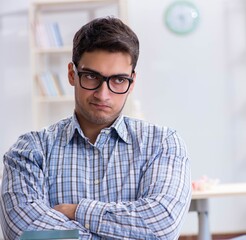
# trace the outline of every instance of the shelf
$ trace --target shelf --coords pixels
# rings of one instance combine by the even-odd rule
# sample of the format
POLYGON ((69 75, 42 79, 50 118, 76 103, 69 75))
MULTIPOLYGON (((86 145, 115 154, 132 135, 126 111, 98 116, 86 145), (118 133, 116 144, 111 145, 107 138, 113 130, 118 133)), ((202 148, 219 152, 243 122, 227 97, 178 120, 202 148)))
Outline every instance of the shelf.
POLYGON ((126 0, 32 0, 30 4, 29 12, 30 28, 31 61, 33 94, 32 96, 33 110, 33 119, 35 128, 38 129, 50 125, 58 120, 71 115, 74 109, 74 98, 73 91, 67 80, 67 73, 66 69, 67 63, 71 61, 72 52, 73 48, 71 44, 75 33, 82 25, 97 17, 107 16, 117 16, 126 22, 126 0))
POLYGON ((54 5, 62 5, 67 4, 71 5, 79 3, 92 3, 96 2, 96 3, 100 2, 104 3, 107 2, 109 3, 118 2, 118 0, 52 0, 54 1, 46 0, 35 0, 31 3, 33 4, 42 6, 43 5, 51 6, 54 5))
POLYGON ((51 54, 55 53, 53 54, 59 53, 57 54, 64 53, 71 53, 72 51, 72 46, 68 47, 70 46, 63 46, 65 47, 60 47, 44 48, 35 48, 34 51, 35 54, 51 54))
POLYGON ((55 0, 51 1, 47 0, 37 0, 32 2, 33 7, 34 6, 40 10, 57 11, 61 10, 64 11, 77 10, 81 11, 81 10, 85 11, 95 7, 99 8, 104 7, 108 4, 118 4, 122 1, 126 1, 124 0, 70 0, 72 1, 66 0, 55 0))

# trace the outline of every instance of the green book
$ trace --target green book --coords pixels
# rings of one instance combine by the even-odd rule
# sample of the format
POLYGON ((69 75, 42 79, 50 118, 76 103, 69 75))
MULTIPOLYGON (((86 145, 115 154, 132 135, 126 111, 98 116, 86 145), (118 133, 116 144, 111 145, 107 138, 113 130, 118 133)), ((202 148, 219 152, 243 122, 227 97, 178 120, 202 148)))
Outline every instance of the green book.
POLYGON ((79 230, 45 230, 41 231, 24 231, 20 237, 20 240, 46 240, 59 239, 63 239, 70 240, 79 239, 79 230))

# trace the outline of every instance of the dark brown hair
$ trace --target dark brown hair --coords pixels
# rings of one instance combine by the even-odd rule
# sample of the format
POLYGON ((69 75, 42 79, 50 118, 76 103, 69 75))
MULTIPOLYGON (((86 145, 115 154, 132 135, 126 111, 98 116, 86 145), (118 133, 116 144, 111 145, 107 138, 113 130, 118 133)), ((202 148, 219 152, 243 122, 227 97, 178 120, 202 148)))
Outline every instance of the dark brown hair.
POLYGON ((131 57, 133 69, 134 70, 136 66, 139 54, 139 42, 138 38, 134 32, 125 24, 119 19, 112 17, 107 17, 105 18, 98 18, 93 20, 85 25, 81 27, 75 35, 73 41, 73 54, 72 59, 75 65, 77 66, 84 52, 91 52, 95 50, 105 50, 111 52, 123 52, 128 53, 131 57))

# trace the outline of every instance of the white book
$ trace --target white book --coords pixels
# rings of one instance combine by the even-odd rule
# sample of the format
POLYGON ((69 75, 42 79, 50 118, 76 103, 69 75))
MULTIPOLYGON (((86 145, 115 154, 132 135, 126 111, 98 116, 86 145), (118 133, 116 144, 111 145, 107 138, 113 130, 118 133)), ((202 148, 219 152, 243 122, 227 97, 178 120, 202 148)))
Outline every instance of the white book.
POLYGON ((37 47, 43 48, 47 48, 51 47, 50 41, 49 38, 46 27, 45 26, 43 23, 37 23, 36 26, 36 41, 37 47))

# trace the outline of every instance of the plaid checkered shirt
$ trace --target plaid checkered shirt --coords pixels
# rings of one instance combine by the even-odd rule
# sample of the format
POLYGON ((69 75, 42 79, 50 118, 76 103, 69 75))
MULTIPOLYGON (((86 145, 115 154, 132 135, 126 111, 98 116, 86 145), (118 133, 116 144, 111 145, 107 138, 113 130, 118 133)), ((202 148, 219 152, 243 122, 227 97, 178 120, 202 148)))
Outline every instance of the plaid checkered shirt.
POLYGON ((1 222, 4 235, 6 239, 18 239, 24 230, 72 229, 80 229, 80 239, 168 239, 173 240, 178 238, 182 222, 190 204, 191 188, 189 160, 184 142, 174 130, 127 117, 122 115, 108 128, 102 130, 93 144, 85 137, 74 115, 40 131, 23 134, 4 156, 4 169, 1 196, 1 222), (63 203, 73 203, 78 205, 75 215, 75 220, 71 220, 61 213, 53 209, 54 206, 63 203))

